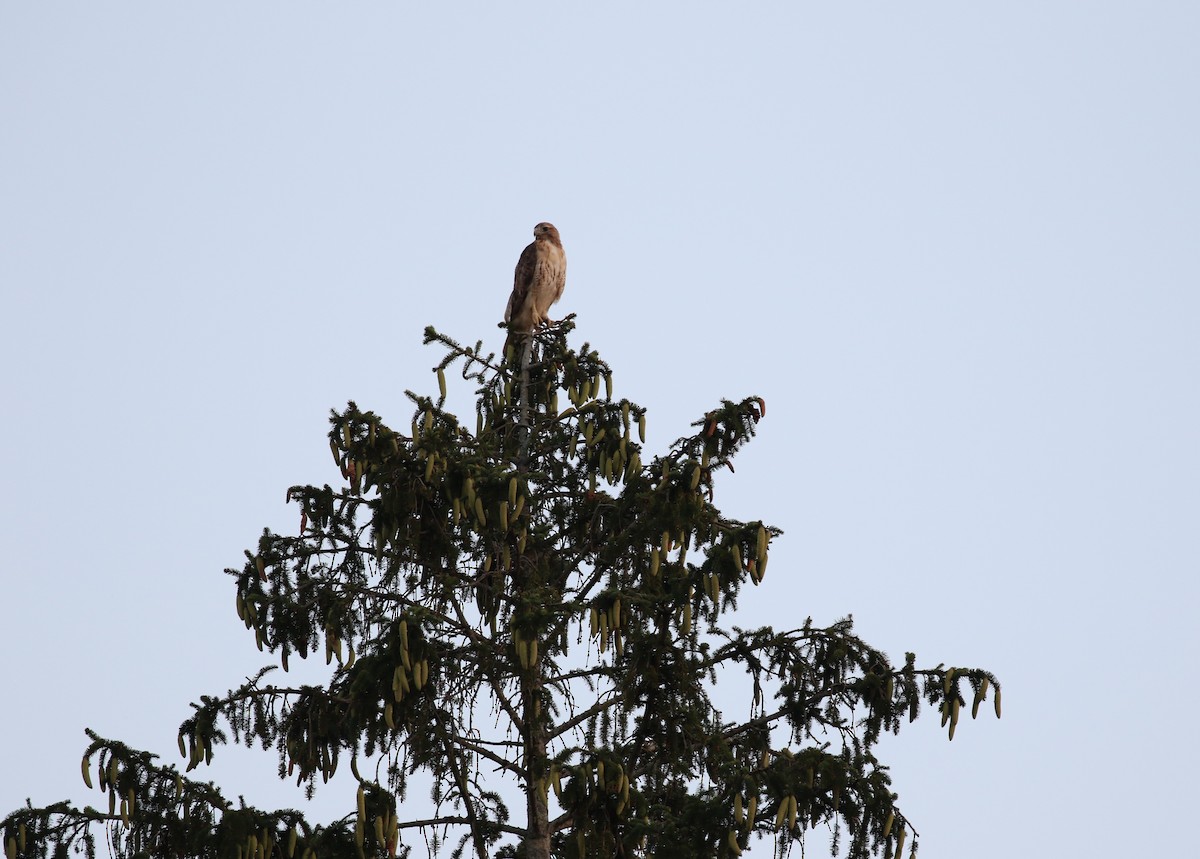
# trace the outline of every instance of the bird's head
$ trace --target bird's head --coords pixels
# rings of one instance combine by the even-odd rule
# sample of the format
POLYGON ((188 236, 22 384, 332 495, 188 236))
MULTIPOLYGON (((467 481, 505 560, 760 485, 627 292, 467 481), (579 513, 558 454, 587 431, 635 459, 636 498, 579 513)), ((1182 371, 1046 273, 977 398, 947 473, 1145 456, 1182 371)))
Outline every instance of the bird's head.
POLYGON ((548 222, 541 222, 535 226, 534 231, 535 239, 542 238, 552 238, 556 239, 560 236, 555 226, 548 222))

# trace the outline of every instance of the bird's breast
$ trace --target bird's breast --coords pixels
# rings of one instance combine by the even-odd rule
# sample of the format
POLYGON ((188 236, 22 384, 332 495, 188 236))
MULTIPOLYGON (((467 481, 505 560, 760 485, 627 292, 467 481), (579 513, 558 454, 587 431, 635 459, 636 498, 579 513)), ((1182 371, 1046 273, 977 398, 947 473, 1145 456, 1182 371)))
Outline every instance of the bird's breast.
POLYGON ((556 293, 561 293, 565 283, 566 263, 565 254, 561 248, 547 242, 538 257, 538 274, 536 282, 547 287, 552 287, 556 293))

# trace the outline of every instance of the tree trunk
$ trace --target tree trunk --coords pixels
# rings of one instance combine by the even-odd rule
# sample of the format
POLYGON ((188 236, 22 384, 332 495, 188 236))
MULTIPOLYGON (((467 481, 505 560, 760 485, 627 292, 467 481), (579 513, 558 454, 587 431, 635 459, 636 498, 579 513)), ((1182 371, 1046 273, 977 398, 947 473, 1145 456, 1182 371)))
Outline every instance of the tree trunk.
POLYGON ((529 366, 532 358, 534 334, 530 332, 522 336, 520 352, 519 403, 518 433, 519 445, 519 451, 517 461, 518 470, 523 471, 527 470, 529 445, 531 440, 531 410, 529 400, 529 366))
POLYGON ((526 859, 550 859, 550 835, 547 796, 542 786, 548 776, 547 755, 547 733, 541 713, 542 678, 539 661, 529 671, 529 675, 522 681, 523 715, 525 722, 525 756, 527 812, 526 859))
MULTIPOLYGON (((537 659, 522 680, 522 714, 525 730, 525 762, 527 805, 526 859, 551 859, 548 805, 543 786, 548 775, 546 750, 548 741, 545 724, 541 717, 542 680, 541 663, 537 659)), ((519 400, 518 424, 519 446, 516 470, 524 472, 528 470, 528 455, 532 432, 529 369, 533 354, 534 335, 532 331, 522 336, 520 355, 519 400)))

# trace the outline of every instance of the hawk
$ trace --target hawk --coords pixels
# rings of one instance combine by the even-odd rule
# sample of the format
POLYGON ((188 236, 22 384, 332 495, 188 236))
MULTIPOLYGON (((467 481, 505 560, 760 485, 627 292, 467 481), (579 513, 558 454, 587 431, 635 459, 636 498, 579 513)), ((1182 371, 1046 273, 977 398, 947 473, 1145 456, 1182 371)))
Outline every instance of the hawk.
POLYGON ((566 259, 558 230, 553 224, 542 222, 534 227, 535 240, 526 247, 521 254, 514 272, 514 286, 504 313, 504 320, 512 332, 529 332, 539 325, 549 321, 548 314, 549 308, 560 299, 565 287, 566 259))

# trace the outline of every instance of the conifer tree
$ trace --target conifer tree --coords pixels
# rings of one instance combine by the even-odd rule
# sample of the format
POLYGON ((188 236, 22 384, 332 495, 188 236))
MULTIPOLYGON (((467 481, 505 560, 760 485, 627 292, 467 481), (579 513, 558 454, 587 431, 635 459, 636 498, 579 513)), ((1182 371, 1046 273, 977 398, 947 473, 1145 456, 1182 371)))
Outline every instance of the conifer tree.
POLYGON ((331 418, 330 446, 345 485, 291 487, 287 498, 299 506, 299 534, 264 533, 234 577, 238 618, 275 663, 224 696, 203 696, 179 731, 180 766, 92 733, 82 761, 83 780, 103 797, 98 808, 58 804, 14 811, 0 825, 8 859, 67 855, 73 846, 95 855, 98 830, 119 856, 360 859, 397 856, 506 857, 722 857, 783 851, 813 828, 830 833, 834 854, 858 857, 915 854, 917 836, 873 750, 883 731, 897 732, 925 703, 937 709, 950 739, 969 701, 972 718, 987 698, 1000 715, 1000 684, 983 669, 918 668, 911 652, 899 665, 852 633, 851 621, 744 630, 729 623, 743 587, 766 586, 770 547, 781 531, 765 522, 728 519, 713 505, 716 484, 767 412, 763 399, 723 400, 660 456, 644 457, 646 410, 614 395, 611 369, 588 344, 570 348, 571 318, 535 333, 533 346, 498 358, 427 328, 425 340, 447 350, 437 368, 438 394, 410 392, 412 421, 398 428, 352 403, 331 418), (263 810, 231 800, 198 776, 230 739, 276 749, 280 777, 311 793, 340 770, 353 774, 345 818, 317 824, 293 810, 263 810), (713 705, 713 688, 732 671, 750 678, 746 721, 726 721, 713 705), (446 408, 449 371, 477 388, 476 413, 464 422, 446 408), (314 656, 333 666, 327 686, 288 684, 289 663, 314 656), (433 778, 431 802, 409 800, 409 779, 422 771, 433 778))

